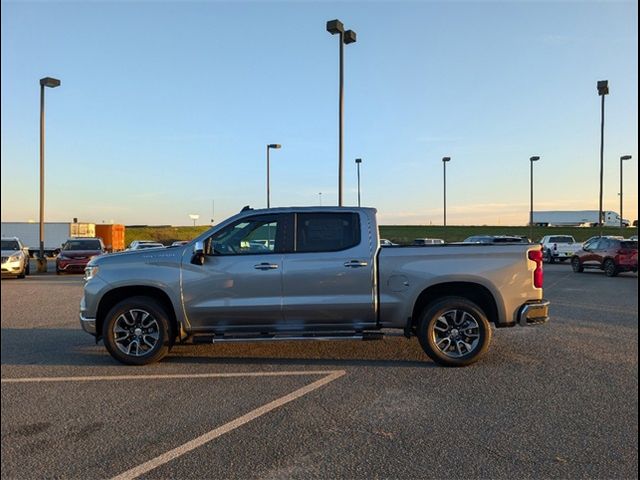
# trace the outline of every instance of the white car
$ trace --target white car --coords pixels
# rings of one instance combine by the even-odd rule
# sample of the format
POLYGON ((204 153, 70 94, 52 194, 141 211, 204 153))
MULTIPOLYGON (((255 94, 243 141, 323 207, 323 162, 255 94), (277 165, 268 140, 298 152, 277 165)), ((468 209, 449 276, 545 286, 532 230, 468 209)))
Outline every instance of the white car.
POLYGON ((13 276, 17 276, 17 278, 23 278, 30 273, 29 256, 25 248, 17 237, 1 238, 1 258, 2 256, 1 271, 2 275, 13 276))
POLYGON ((434 245, 443 244, 445 243, 443 239, 429 238, 417 238, 413 241, 412 245, 415 246, 434 245))
POLYGON ((387 239, 380 239, 380 245, 384 247, 387 246, 398 246, 398 244, 394 243, 387 239))

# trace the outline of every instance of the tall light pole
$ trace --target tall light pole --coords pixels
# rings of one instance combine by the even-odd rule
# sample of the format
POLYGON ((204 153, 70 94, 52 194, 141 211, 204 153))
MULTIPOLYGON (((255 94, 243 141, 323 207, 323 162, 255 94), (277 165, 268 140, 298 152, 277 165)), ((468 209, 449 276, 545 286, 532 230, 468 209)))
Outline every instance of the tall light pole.
POLYGON ((608 82, 607 80, 597 81, 597 87, 598 95, 601 96, 601 131, 600 154, 600 173, 599 196, 599 219, 600 233, 602 236, 603 230, 603 187, 604 165, 604 122, 605 118, 604 116, 605 96, 609 94, 608 82))
POLYGON ((49 77, 45 77, 39 80, 40 86, 40 179, 39 218, 39 257, 37 260, 37 272, 47 272, 47 261, 44 254, 44 183, 45 179, 44 172, 45 150, 45 108, 44 91, 45 87, 54 88, 60 86, 61 82, 57 79, 49 77))
POLYGON ((533 211, 533 197, 534 199, 533 192, 533 163, 537 161, 541 158, 538 156, 531 156, 530 159, 530 213, 529 217, 530 231, 530 240, 533 241, 534 232, 533 211))
POLYGON ((632 159, 632 155, 625 155, 620 157, 620 228, 622 229, 624 228, 623 219, 623 161, 632 159))
POLYGON ((361 205, 361 199, 360 178, 360 166, 362 162, 362 158, 356 158, 355 161, 357 168, 357 181, 358 207, 362 206, 361 205))
POLYGON ((320 192, 318 193, 319 199, 319 205, 322 206, 322 192, 320 192))
POLYGON ((267 147, 267 208, 270 208, 270 157, 269 152, 270 154, 270 149, 280 149, 282 145, 278 144, 268 144, 267 147))
POLYGON ((338 180, 338 205, 343 206, 343 118, 344 96, 344 44, 356 43, 356 33, 351 30, 344 31, 343 23, 336 19, 327 22, 326 26, 326 30, 333 35, 339 34, 339 151, 338 180))
POLYGON ((443 196, 444 194, 443 203, 443 225, 446 231, 447 222, 446 213, 446 164, 451 161, 451 157, 444 157, 442 158, 443 166, 443 196))

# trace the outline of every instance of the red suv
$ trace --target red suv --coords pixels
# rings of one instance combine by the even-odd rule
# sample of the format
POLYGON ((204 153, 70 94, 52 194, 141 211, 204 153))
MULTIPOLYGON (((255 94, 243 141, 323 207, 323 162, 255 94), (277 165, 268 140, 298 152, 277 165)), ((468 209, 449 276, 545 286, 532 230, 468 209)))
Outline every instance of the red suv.
POLYGON ((64 272, 72 272, 83 273, 88 262, 95 256, 100 255, 105 253, 105 248, 101 238, 71 238, 64 244, 56 259, 56 273, 60 274, 64 272))
POLYGON ((638 247, 638 241, 627 240, 613 237, 594 237, 586 241, 582 248, 572 257, 571 264, 574 272, 583 272, 585 268, 590 268, 604 270, 605 274, 610 277, 616 276, 618 273, 630 271, 637 272, 638 268, 638 261, 637 257, 638 247))

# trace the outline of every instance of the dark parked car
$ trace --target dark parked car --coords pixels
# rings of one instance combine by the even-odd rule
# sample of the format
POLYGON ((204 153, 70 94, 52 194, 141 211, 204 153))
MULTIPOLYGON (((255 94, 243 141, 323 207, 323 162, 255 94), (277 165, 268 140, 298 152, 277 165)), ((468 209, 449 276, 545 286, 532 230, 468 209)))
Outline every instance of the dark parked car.
POLYGON ((638 250, 638 241, 626 240, 614 237, 604 237, 594 237, 585 242, 581 250, 574 255, 571 262, 573 271, 579 273, 584 271, 584 269, 599 269, 604 271, 607 276, 611 277, 615 276, 619 273, 629 271, 637 272, 638 266, 637 252, 638 250))
POLYGON ((516 243, 530 243, 529 238, 512 235, 477 235, 469 237, 462 242, 465 243, 495 244, 516 243))
POLYGON ((66 272, 84 273, 85 268, 88 262, 94 257, 106 253, 105 248, 100 238, 70 238, 63 246, 56 259, 56 273, 59 274, 66 272))

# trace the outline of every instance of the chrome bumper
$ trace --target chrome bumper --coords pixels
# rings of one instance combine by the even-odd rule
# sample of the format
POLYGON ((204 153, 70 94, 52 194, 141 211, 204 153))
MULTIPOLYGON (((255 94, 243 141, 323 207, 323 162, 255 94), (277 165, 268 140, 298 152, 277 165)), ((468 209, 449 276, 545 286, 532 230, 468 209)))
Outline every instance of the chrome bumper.
POLYGON ((81 326, 84 331, 90 334, 95 336, 96 334, 96 320, 93 318, 85 318, 81 313, 79 316, 81 326))
POLYGON ((525 326, 537 325, 546 323, 549 319, 548 313, 550 302, 544 298, 540 300, 530 301, 520 307, 517 318, 518 325, 525 326))

